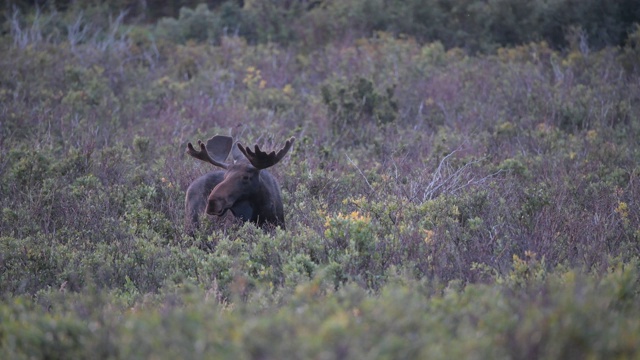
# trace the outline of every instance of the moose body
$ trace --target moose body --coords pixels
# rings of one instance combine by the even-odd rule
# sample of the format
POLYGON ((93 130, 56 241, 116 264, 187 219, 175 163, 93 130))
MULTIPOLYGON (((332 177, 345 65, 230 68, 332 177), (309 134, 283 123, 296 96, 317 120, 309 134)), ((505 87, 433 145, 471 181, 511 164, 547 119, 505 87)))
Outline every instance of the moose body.
POLYGON ((232 148, 233 140, 229 137, 217 135, 207 141, 206 145, 202 141, 198 141, 201 150, 196 151, 192 144, 188 144, 187 153, 194 157, 225 169, 227 171, 212 171, 196 179, 187 189, 185 201, 186 225, 190 232, 199 226, 200 218, 203 214, 222 216, 229 210, 237 218, 243 221, 249 221, 261 226, 270 225, 285 228, 283 204, 279 185, 275 178, 265 169, 278 163, 290 149, 295 138, 290 138, 279 152, 264 153, 256 144, 254 152, 240 144, 232 148), (231 151, 235 162, 226 164, 225 160, 231 151))

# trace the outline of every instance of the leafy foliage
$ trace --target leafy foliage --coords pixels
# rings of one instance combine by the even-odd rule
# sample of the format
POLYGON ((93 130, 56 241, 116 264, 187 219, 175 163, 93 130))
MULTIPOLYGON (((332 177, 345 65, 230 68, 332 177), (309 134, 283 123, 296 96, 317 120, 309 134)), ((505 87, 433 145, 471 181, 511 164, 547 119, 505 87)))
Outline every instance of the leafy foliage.
POLYGON ((397 104, 393 97, 393 88, 387 88, 384 95, 375 90, 372 81, 362 78, 357 78, 347 85, 340 84, 323 86, 321 90, 323 102, 327 105, 334 136, 338 138, 345 137, 352 141, 358 142, 370 138, 372 134, 362 129, 368 129, 372 126, 380 126, 394 121, 397 116, 397 104))

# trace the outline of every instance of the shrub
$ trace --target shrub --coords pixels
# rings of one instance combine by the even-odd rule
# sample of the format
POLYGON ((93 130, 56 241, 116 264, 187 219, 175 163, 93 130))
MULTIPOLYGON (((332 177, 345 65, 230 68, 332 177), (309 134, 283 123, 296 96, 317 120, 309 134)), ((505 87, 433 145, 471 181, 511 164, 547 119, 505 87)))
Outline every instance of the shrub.
POLYGON ((377 91, 371 81, 364 78, 357 78, 347 84, 341 83, 324 85, 321 90, 323 102, 327 105, 331 119, 333 135, 339 138, 346 138, 353 139, 357 143, 364 140, 371 126, 381 126, 393 122, 397 116, 397 104, 393 98, 393 88, 387 88, 384 95, 377 91), (358 134, 353 130, 359 129, 358 134), (359 132, 364 129, 364 133, 359 132))

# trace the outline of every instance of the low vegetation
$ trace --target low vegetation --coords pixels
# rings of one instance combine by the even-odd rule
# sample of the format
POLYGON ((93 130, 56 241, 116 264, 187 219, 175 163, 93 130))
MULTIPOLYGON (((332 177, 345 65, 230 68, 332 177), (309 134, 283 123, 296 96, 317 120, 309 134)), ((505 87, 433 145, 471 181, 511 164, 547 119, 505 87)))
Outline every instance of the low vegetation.
POLYGON ((239 32, 194 31, 196 23, 207 27, 219 20, 214 15, 230 6, 241 14, 264 2, 183 9, 179 16, 144 25, 95 10, 9 15, 0 38, 0 358, 636 358, 640 356, 640 30, 632 27, 622 42, 590 45, 586 30, 566 29, 566 45, 532 38, 516 44, 488 41, 481 47, 411 36, 409 31, 331 32, 333 38, 304 42, 308 33, 294 26, 284 28, 297 36, 258 39, 239 32), (184 197, 191 180, 213 169, 185 153, 187 143, 222 133, 269 150, 295 135, 297 142, 272 172, 281 185, 287 228, 264 230, 252 224, 212 218, 191 237, 184 225, 184 197), (189 14, 212 13, 204 23, 183 21, 189 14))

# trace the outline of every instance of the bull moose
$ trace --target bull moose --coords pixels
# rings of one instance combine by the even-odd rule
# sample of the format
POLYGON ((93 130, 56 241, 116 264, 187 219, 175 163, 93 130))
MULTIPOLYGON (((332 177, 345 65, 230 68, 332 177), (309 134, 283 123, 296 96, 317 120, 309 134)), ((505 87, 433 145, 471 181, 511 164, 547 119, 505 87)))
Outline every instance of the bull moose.
POLYGON ((229 210, 237 218, 244 222, 249 221, 263 227, 267 225, 285 227, 284 214, 280 188, 277 181, 266 169, 278 163, 287 153, 291 148, 295 138, 291 137, 279 151, 263 152, 257 144, 253 151, 239 143, 234 147, 232 138, 227 136, 215 135, 205 143, 198 139, 199 151, 189 142, 187 146, 187 153, 195 158, 209 163, 226 170, 212 171, 196 179, 187 189, 185 201, 186 219, 185 223, 191 234, 199 225, 199 218, 205 213, 211 215, 222 216, 229 210), (232 153, 233 163, 226 163, 228 154, 232 153))

